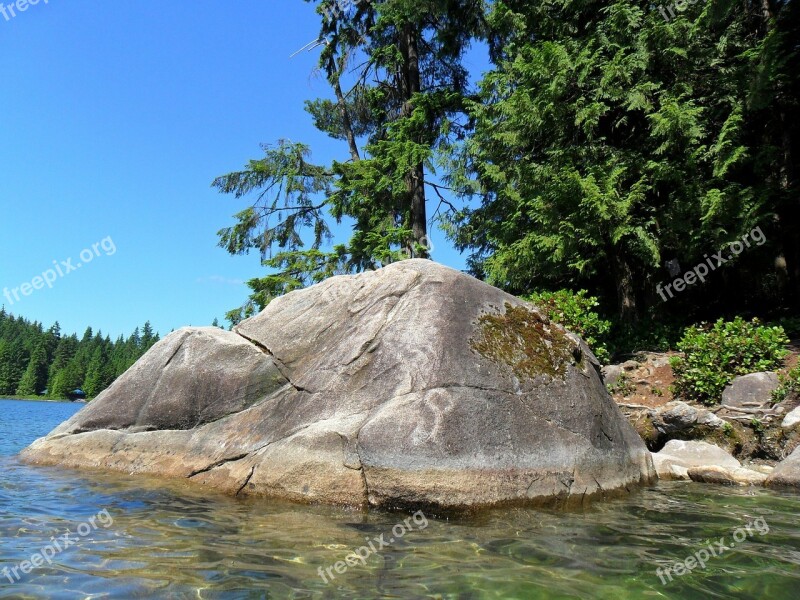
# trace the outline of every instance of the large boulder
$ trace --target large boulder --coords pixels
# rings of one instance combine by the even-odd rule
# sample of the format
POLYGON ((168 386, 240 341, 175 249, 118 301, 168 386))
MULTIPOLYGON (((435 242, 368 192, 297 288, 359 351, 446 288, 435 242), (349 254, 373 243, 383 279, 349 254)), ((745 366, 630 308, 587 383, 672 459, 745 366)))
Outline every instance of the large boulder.
POLYGON ((649 452, 603 388, 596 359, 580 339, 547 320, 535 307, 462 273, 425 260, 409 260, 358 275, 334 277, 318 285, 274 299, 264 311, 229 332, 211 328, 186 328, 167 336, 93 402, 46 437, 36 441, 21 456, 32 463, 84 467, 185 478, 235 494, 353 505, 462 507, 548 499, 575 500, 649 481, 655 476, 649 452))
POLYGON ((743 467, 738 460, 716 445, 700 441, 670 440, 661 451, 652 455, 656 471, 660 479, 669 480, 690 480, 700 482, 733 485, 763 485, 767 478, 767 474, 751 469, 743 467))

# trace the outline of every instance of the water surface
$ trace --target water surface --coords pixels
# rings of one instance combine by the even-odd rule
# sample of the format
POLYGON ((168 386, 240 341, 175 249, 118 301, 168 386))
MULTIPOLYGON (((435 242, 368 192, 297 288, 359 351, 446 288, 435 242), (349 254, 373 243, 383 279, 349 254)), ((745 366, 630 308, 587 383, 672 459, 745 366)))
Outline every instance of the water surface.
POLYGON ((17 566, 70 530, 78 541, 14 583, 0 575, 0 598, 172 598, 176 599, 293 598, 395 598, 486 599, 769 598, 775 600, 800 598, 800 496, 789 493, 680 483, 663 484, 582 511, 565 513, 521 509, 492 511, 472 519, 439 520, 420 515, 402 525, 409 514, 353 511, 260 500, 236 500, 182 483, 21 465, 13 455, 80 409, 77 404, 0 401, 0 568, 17 566), (763 536, 752 528, 746 539, 700 568, 663 584, 655 571, 685 559, 721 536, 729 543, 735 530, 762 518, 770 530, 763 536), (403 536, 366 559, 326 582, 318 574, 383 534, 386 543, 399 523, 403 536), (94 516, 96 526, 84 537, 77 536, 77 528, 94 516), (104 510, 114 520, 107 528, 96 516, 104 510))

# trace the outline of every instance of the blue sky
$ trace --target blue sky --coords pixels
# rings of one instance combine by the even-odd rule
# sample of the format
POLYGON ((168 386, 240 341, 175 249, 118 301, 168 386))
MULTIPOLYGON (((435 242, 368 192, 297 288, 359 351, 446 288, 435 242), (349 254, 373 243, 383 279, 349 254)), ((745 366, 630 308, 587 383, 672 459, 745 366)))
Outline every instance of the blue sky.
MULTIPOLYGON (((213 177, 239 168, 260 153, 259 144, 285 138, 309 143, 319 163, 341 154, 343 146, 315 130, 303 108, 303 100, 329 94, 324 79, 315 74, 317 53, 290 54, 316 37, 319 24, 312 5, 300 0, 242 0, 228 3, 206 0, 187 2, 103 2, 96 0, 42 0, 7 21, 0 14, 0 53, 4 57, 0 82, 0 246, 0 293, 18 288, 17 299, 0 299, 11 312, 50 324, 58 319, 64 331, 82 331, 88 324, 113 335, 128 333, 148 318, 162 334, 184 325, 205 325, 241 303, 249 291, 242 282, 264 272, 257 255, 233 257, 217 246, 216 233, 246 204, 210 189, 213 177), (83 265, 46 286, 33 278, 69 261, 83 265), (116 252, 90 248, 110 237, 116 252), (84 265, 78 255, 86 248, 94 257, 84 265), (19 286, 27 282, 32 288, 26 297, 19 286)), ((435 232, 435 259, 461 269, 464 260, 435 232)))

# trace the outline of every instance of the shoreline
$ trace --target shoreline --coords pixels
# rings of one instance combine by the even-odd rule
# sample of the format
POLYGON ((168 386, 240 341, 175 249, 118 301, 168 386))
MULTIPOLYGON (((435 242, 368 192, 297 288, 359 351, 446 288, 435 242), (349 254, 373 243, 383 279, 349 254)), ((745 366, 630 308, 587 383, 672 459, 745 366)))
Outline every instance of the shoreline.
POLYGON ((38 397, 10 396, 0 396, 0 400, 19 401, 44 402, 42 403, 84 403, 86 402, 74 401, 74 402, 67 399, 54 399, 38 397))

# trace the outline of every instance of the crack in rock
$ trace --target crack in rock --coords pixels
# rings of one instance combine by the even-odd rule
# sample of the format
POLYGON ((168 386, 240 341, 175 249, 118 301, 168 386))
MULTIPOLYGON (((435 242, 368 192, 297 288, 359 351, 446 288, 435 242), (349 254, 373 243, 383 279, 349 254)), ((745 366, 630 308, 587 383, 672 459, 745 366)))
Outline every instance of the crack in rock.
POLYGON ((233 457, 229 457, 215 462, 203 468, 194 471, 187 476, 187 478, 191 478, 203 473, 205 473, 225 464, 230 462, 234 462, 242 459, 248 456, 250 452, 238 455, 233 457))
POLYGON ((263 344, 258 341, 247 336, 237 330, 234 330, 235 333, 255 346, 263 352, 272 358, 276 367, 281 374, 294 389, 300 392, 305 392, 314 393, 309 390, 295 384, 290 377, 288 368, 283 363, 272 351, 263 344))
POLYGON ((253 465, 248 476, 247 476, 242 484, 238 489, 234 495, 238 497, 239 495, 251 480, 253 476, 256 469, 256 465, 253 465))

